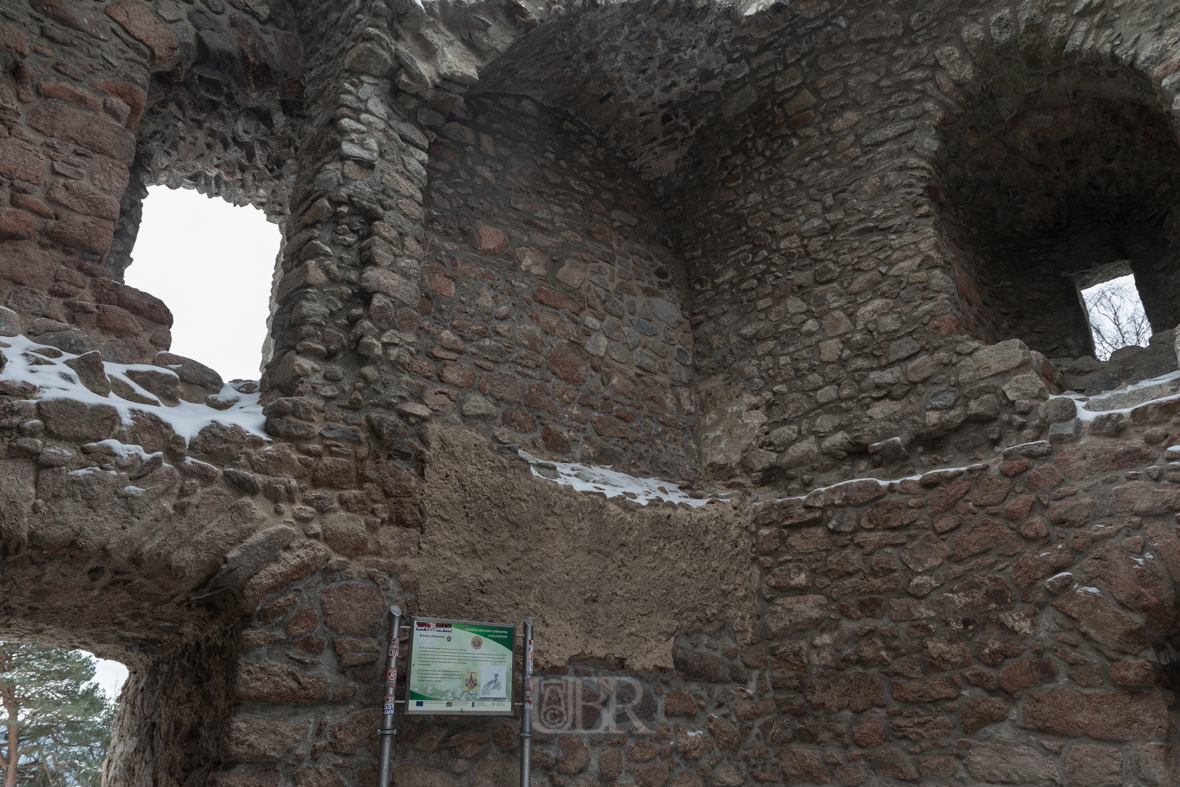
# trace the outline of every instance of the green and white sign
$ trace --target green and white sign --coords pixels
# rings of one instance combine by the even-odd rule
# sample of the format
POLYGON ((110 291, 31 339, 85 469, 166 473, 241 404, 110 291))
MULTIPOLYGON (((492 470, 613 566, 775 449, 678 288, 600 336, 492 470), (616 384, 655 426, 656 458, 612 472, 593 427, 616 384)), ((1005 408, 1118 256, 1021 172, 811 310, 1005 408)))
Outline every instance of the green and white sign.
POLYGON ((513 673, 515 638, 515 626, 481 622, 416 617, 412 619, 406 709, 407 714, 505 715, 513 715, 513 673))

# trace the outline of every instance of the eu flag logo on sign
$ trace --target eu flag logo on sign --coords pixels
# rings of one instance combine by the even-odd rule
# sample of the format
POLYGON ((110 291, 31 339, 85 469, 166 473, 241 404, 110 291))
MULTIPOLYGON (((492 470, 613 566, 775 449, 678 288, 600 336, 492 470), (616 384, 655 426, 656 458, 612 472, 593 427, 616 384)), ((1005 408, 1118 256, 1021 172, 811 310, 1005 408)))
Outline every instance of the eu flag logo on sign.
POLYGON ((424 704, 423 701, 416 701, 416 706, 419 707, 423 707, 424 704))

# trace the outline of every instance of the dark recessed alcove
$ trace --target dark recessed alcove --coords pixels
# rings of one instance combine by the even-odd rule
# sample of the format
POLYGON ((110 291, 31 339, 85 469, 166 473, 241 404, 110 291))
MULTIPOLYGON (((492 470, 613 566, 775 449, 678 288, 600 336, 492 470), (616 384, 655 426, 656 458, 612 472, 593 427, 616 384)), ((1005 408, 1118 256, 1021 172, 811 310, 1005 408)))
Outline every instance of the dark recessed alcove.
POLYGON ((1018 99, 992 94, 955 122, 948 132, 936 194, 941 202, 944 235, 952 254, 968 330, 988 342, 1017 338, 1050 357, 1092 356, 1094 349, 1080 289, 1102 281, 1119 264, 1129 265, 1154 331, 1168 330, 1180 322, 1177 198, 1180 193, 1180 148, 1164 115, 1134 96, 1134 89, 1110 76, 1071 74, 1080 84, 1059 87, 1050 101, 1047 87, 1018 99))

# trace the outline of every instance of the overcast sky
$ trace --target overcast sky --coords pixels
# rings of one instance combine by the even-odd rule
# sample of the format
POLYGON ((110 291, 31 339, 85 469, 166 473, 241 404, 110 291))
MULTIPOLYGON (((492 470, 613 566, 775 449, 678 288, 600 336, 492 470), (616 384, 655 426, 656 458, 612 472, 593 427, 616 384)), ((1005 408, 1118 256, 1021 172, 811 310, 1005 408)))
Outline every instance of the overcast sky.
POLYGON ((132 255, 133 262, 126 272, 126 283, 162 299, 173 312, 172 351, 216 369, 226 381, 236 378, 258 379, 262 345, 265 338, 272 276, 280 242, 279 227, 267 221, 261 211, 251 207, 235 207, 221 199, 210 199, 194 191, 152 187, 144 204, 141 228, 132 255))
POLYGON ((99 659, 96 658, 98 662, 93 682, 97 682, 109 698, 116 699, 128 675, 128 671, 125 666, 118 662, 99 659))

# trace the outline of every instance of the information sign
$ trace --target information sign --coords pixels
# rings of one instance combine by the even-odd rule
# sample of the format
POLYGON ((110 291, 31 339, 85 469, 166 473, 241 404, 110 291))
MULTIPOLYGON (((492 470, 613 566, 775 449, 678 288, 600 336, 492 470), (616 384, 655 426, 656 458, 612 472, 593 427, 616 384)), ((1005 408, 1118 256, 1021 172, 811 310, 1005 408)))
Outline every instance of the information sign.
POLYGON ((416 617, 412 619, 410 645, 406 713, 412 714, 513 715, 513 678, 515 627, 510 625, 471 621, 416 617))

